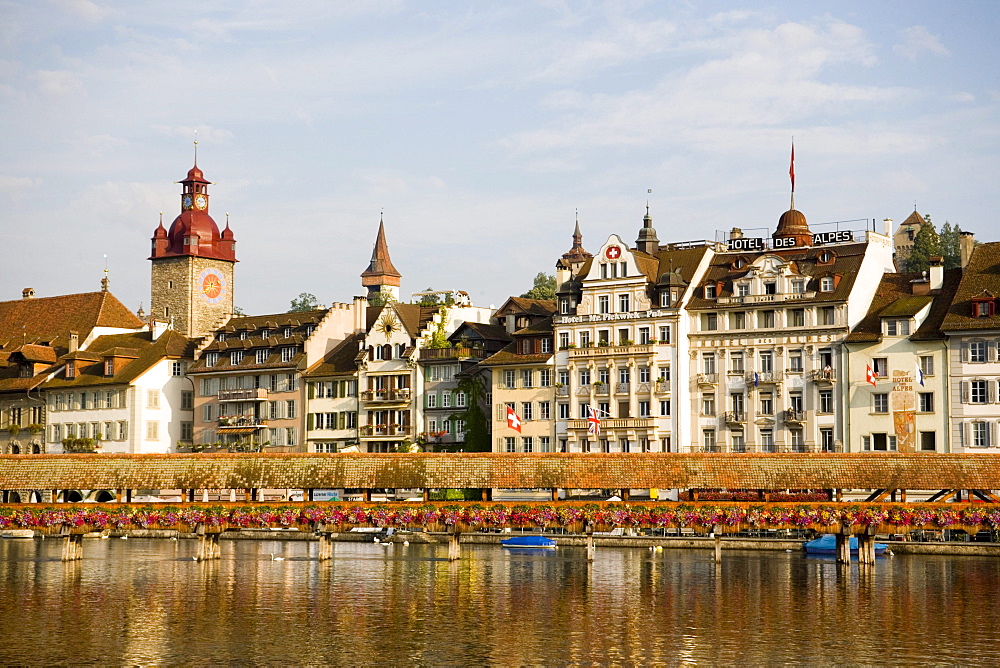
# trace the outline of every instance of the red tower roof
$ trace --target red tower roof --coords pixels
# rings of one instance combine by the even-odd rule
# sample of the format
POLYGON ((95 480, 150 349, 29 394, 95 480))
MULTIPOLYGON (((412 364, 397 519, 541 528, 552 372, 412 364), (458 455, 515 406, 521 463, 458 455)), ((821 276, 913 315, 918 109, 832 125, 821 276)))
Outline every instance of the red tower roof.
POLYGON ((205 179, 202 170, 195 164, 189 171, 186 178, 180 182, 183 186, 182 197, 182 212, 173 222, 167 232, 163 231, 162 221, 154 233, 151 259, 164 257, 187 256, 196 256, 235 262, 235 241, 232 231, 227 227, 225 235, 221 234, 217 225, 208 212, 209 197, 207 187, 212 184, 205 179))

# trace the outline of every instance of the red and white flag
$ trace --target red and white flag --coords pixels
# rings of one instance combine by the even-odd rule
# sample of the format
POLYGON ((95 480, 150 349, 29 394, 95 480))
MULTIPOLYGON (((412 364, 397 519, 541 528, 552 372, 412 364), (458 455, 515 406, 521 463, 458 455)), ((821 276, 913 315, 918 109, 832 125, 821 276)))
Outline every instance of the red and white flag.
POLYGON ((588 434, 596 436, 600 435, 600 427, 601 421, 597 409, 591 406, 588 406, 588 434))
POLYGON ((873 386, 877 386, 877 381, 878 375, 873 369, 869 363, 866 368, 866 382, 870 383, 873 386))
POLYGON ((508 428, 514 429, 520 433, 522 421, 511 406, 507 406, 507 422, 508 428))
POLYGON ((794 140, 791 147, 791 154, 790 167, 789 174, 791 182, 791 191, 794 192, 795 186, 795 178, 794 155, 794 140))

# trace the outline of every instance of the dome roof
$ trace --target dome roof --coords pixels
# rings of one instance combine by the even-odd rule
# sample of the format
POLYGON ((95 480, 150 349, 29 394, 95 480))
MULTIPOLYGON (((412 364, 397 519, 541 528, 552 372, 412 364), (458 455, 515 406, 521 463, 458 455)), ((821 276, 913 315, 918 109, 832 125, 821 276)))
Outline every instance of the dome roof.
POLYGON ((169 241, 169 252, 185 255, 184 239, 194 234, 198 235, 199 255, 215 256, 215 244, 222 238, 217 224, 206 211, 189 210, 181 213, 172 223, 167 234, 169 241))
POLYGON ((776 235, 782 235, 806 233, 810 233, 806 218, 803 213, 794 209, 790 209, 782 214, 779 219, 776 235))
POLYGON ((189 171, 186 178, 180 183, 198 182, 196 183, 211 184, 204 177, 202 170, 195 164, 189 171))

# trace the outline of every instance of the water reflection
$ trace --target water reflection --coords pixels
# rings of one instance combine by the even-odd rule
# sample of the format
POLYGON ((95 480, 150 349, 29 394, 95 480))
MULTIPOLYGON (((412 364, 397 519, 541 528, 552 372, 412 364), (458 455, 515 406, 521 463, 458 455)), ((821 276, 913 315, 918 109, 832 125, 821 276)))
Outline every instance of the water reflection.
POLYGON ((686 663, 966 663, 1000 660, 993 595, 1000 587, 1000 560, 976 557, 895 556, 865 571, 798 554, 726 552, 721 566, 714 563, 710 551, 599 549, 589 565, 582 547, 524 553, 488 546, 463 546, 463 560, 448 563, 446 546, 335 543, 333 561, 320 563, 313 542, 224 541, 219 562, 196 562, 194 540, 85 540, 83 561, 62 564, 59 540, 29 541, 0 540, 0 662, 142 664, 239 662, 369 664, 686 663))

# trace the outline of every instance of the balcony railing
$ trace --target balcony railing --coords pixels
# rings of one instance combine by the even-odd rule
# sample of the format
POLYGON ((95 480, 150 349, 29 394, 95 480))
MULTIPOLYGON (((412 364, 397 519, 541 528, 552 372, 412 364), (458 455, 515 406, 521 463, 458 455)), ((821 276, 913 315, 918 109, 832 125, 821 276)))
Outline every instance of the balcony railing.
POLYGON ((836 374, 835 370, 831 368, 819 370, 813 370, 809 375, 810 379, 816 382, 821 382, 834 383, 836 380, 836 374))
POLYGON ((741 411, 729 411, 724 414, 723 419, 728 424, 741 424, 746 422, 746 413, 741 411))
POLYGON ((617 345, 597 346, 581 348, 572 348, 568 349, 570 359, 579 358, 588 358, 617 355, 628 355, 649 354, 653 352, 653 344, 633 344, 629 345, 617 345))
POLYGON ((784 412, 784 422, 789 423, 800 423, 806 420, 805 411, 801 410, 789 409, 784 412))
POLYGON ((569 387, 564 385, 565 386, 556 386, 555 391, 556 396, 563 397, 569 396, 570 392, 569 387))
POLYGON ((268 388, 251 388, 249 389, 225 390, 219 390, 218 397, 219 401, 247 401, 266 400, 268 397, 268 388))
POLYGON ((699 373, 697 376, 697 383, 705 385, 714 385, 718 383, 718 373, 699 373))
POLYGON ((268 424, 267 420, 251 415, 245 415, 243 416, 231 416, 219 417, 218 422, 218 427, 262 427, 268 424))
POLYGON ((379 403, 393 403, 406 402, 410 400, 412 395, 410 388, 368 390, 361 392, 361 400, 366 402, 379 403))
POLYGON ((608 395, 610 390, 607 383, 595 383, 591 386, 593 386, 595 394, 600 395, 608 395))
MULTIPOLYGON (((601 420, 601 430, 648 428, 653 426, 654 422, 652 418, 609 418, 601 420)), ((589 420, 583 419, 574 419, 567 422, 568 429, 589 429, 589 420)))
POLYGON ((737 296, 729 297, 721 297, 717 299, 717 303, 721 305, 726 304, 750 304, 773 303, 791 302, 813 300, 816 296, 816 291, 810 292, 773 294, 737 296))
POLYGON ((443 359, 486 359, 491 353, 482 348, 459 347, 450 348, 422 348, 420 351, 420 360, 443 359))
POLYGON ((624 382, 620 382, 615 384, 615 394, 628 394, 630 390, 630 383, 624 382))
POLYGON ((780 371, 772 371, 770 372, 750 372, 746 374, 745 378, 747 385, 762 384, 773 384, 782 382, 783 378, 783 373, 780 371))
POLYGON ((359 430, 361 437, 406 437, 411 435, 412 429, 411 425, 399 425, 391 424, 362 425, 359 430))

